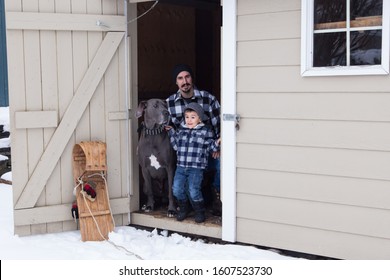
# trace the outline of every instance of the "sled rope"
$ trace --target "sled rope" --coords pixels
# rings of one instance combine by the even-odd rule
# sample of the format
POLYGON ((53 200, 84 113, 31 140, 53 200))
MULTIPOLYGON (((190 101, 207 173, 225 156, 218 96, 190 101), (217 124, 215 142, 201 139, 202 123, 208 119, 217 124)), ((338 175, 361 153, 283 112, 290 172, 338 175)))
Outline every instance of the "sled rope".
MULTIPOLYGON (((142 260, 144 259, 135 253, 130 251, 126 248, 122 246, 116 244, 112 241, 105 238, 101 231, 97 221, 90 208, 86 198, 85 192, 81 192, 83 196, 83 199, 92 218, 95 224, 99 234, 102 238, 104 240, 116 248, 116 249, 121 250, 121 249, 125 251, 126 255, 129 255, 134 256, 138 259, 142 260)), ((95 173, 88 176, 88 178, 98 175, 102 177, 104 181, 106 189, 107 197, 109 197, 108 192, 107 181, 103 173, 103 172, 99 173, 95 173)), ((76 190, 80 185, 83 185, 82 177, 81 175, 78 179, 78 183, 74 189, 76 190)), ((115 229, 115 223, 111 209, 111 206, 109 206, 112 220, 115 229)))

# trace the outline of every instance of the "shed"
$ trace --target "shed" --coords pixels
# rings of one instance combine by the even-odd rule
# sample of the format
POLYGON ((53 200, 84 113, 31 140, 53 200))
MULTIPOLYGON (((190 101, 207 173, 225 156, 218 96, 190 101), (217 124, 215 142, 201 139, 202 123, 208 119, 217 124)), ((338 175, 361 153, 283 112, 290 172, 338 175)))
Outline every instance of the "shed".
POLYGON ((15 213, 15 232, 22 235, 73 230, 77 228, 68 211, 73 200, 72 147, 82 141, 104 141, 107 145, 107 170, 110 201, 116 225, 134 224, 214 237, 233 242, 240 242, 344 259, 390 259, 390 159, 389 155, 390 87, 388 71, 389 57, 389 0, 378 0, 383 6, 380 25, 382 37, 380 66, 350 68, 356 72, 334 73, 327 68, 321 74, 310 68, 310 29, 313 25, 313 0, 229 0, 219 1, 73 0, 23 1, 5 0, 8 78, 11 121, 13 178, 15 213), (164 97, 176 90, 170 79, 170 70, 173 65, 184 60, 193 65, 201 87, 208 89, 220 98, 222 106, 222 200, 223 204, 222 225, 180 223, 168 218, 160 218, 140 212, 139 172, 135 154, 138 123, 131 116, 139 100, 157 96, 164 97))

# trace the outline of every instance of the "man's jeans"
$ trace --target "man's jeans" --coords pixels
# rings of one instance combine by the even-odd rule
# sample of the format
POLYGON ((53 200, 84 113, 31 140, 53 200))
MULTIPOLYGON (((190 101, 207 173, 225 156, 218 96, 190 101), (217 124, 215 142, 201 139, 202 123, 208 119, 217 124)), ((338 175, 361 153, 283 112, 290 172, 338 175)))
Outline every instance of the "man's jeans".
POLYGON ((214 177, 212 183, 212 187, 215 188, 218 193, 220 192, 220 157, 215 159, 210 155, 208 160, 208 164, 207 171, 210 171, 215 172, 214 175, 214 177))
POLYGON ((173 187, 173 193, 177 200, 182 201, 187 201, 187 192, 192 202, 203 201, 203 196, 201 190, 201 186, 203 178, 203 174, 204 170, 196 168, 186 168, 179 166, 177 166, 174 178, 173 187))

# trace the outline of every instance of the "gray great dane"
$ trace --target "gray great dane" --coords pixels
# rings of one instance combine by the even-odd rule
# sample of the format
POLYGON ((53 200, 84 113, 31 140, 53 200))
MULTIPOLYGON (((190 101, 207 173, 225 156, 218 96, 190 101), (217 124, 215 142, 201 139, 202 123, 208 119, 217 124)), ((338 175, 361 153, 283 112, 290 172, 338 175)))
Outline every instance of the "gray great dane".
POLYGON ((136 111, 135 116, 139 119, 143 114, 144 120, 140 127, 140 135, 137 150, 137 154, 144 181, 144 186, 143 190, 147 197, 147 204, 143 207, 145 211, 149 211, 154 210, 154 203, 153 182, 158 181, 163 186, 167 179, 168 187, 168 198, 169 202, 167 215, 171 217, 175 216, 176 212, 175 204, 172 191, 173 179, 176 166, 176 155, 170 143, 168 134, 165 130, 165 126, 169 123, 170 118, 166 102, 160 99, 148 99, 150 100, 140 102, 136 111))

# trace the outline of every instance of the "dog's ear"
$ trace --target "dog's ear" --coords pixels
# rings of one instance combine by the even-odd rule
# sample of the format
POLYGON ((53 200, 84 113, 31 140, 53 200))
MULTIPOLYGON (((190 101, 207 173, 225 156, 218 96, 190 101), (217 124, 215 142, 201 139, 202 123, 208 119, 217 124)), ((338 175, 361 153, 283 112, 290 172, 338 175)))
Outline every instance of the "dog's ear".
POLYGON ((137 111, 136 109, 135 116, 136 118, 140 118, 143 114, 144 111, 147 106, 147 101, 141 101, 138 106, 137 111))

